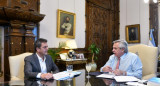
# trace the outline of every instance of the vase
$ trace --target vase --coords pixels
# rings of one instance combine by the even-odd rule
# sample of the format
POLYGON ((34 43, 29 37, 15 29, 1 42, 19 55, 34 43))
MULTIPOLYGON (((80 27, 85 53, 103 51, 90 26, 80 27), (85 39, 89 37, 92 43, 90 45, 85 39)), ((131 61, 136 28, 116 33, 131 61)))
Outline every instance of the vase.
POLYGON ((91 62, 90 65, 91 65, 91 69, 92 73, 94 70, 95 72, 97 68, 97 64, 95 62, 91 62))

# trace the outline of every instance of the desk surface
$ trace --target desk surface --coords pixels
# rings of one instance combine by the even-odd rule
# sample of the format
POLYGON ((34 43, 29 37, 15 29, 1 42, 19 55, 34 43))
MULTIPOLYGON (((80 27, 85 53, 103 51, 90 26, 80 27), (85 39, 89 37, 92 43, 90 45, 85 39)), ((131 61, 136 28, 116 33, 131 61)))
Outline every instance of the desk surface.
POLYGON ((42 81, 33 79, 31 80, 19 80, 7 82, 0 82, 0 86, 16 86, 14 85, 19 86, 42 86, 38 84, 38 83, 42 83, 44 84, 43 86, 111 86, 109 85, 114 86, 116 85, 121 86, 128 86, 124 84, 126 83, 117 83, 115 80, 109 79, 95 78, 97 77, 93 76, 93 74, 89 76, 91 76, 90 78, 86 78, 86 71, 84 70, 76 70, 82 72, 81 75, 80 75, 76 77, 71 80, 55 81, 57 80, 42 81))

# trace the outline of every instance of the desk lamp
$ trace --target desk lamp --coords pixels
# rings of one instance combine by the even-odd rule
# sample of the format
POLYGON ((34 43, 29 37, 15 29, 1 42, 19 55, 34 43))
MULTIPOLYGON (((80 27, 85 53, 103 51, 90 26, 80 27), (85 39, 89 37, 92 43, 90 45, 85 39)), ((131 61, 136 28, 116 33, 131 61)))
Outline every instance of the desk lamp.
POLYGON ((68 40, 67 42, 66 40, 66 45, 65 49, 70 49, 68 52, 69 56, 72 58, 75 53, 73 49, 77 49, 76 41, 74 40, 68 40))

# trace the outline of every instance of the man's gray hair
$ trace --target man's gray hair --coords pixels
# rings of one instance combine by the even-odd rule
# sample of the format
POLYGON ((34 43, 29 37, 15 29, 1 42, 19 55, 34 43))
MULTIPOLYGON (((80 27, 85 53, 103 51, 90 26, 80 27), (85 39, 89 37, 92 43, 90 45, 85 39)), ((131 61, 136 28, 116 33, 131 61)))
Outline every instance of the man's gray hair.
POLYGON ((120 49, 124 49, 124 53, 127 53, 128 51, 128 43, 124 40, 116 40, 112 42, 115 43, 119 43, 119 47, 120 49))

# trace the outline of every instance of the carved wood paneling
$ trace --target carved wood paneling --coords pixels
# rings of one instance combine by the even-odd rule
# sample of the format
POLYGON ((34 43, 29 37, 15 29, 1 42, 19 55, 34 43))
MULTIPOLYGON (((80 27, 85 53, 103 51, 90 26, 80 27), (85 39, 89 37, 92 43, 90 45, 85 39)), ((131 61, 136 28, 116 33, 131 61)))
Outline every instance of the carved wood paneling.
POLYGON ((40 0, 25 0, 25 1, 29 2, 27 7, 28 7, 30 11, 35 10, 33 11, 39 12, 39 10, 40 0))
POLYGON ((11 36, 10 39, 10 48, 11 54, 10 55, 12 56, 20 54, 24 52, 22 46, 22 37, 21 36, 17 37, 19 36, 11 36))
MULTIPOLYGON (((34 50, 34 45, 33 45, 35 38, 34 33, 33 35, 32 31, 37 23, 41 21, 44 17, 45 15, 39 13, 40 1, 41 0, 0 0, 0 25, 5 27, 4 47, 5 54, 4 55, 4 63, 2 64, 5 64, 4 75, 4 79, 3 80, 7 81, 10 79, 10 75, 8 58, 9 56, 14 55, 20 54, 26 52, 33 52, 34 50)), ((0 80, 2 80, 1 78, 0 76, 0 80)))
POLYGON ((7 2, 9 1, 5 0, 0 0, 0 6, 7 6, 7 2))
POLYGON ((35 37, 34 37, 29 36, 25 37, 25 49, 24 47, 25 51, 26 52, 34 52, 34 41, 35 43, 34 39, 35 41, 35 37))
POLYGON ((158 30, 159 28, 158 23, 159 25, 158 16, 158 3, 156 3, 150 2, 149 11, 150 9, 149 13, 150 13, 149 17, 150 15, 150 29, 154 29, 153 34, 156 46, 158 46, 158 30))
POLYGON ((11 4, 10 7, 14 8, 18 7, 23 10, 31 11, 35 11, 38 12, 38 9, 39 3, 36 3, 40 1, 38 0, 11 0, 11 4))
POLYGON ((99 68, 105 64, 109 57, 112 53, 112 42, 117 39, 119 38, 119 1, 115 0, 87 0, 86 9, 86 20, 87 24, 86 35, 86 47, 87 49, 90 44, 95 43, 101 50, 100 55, 98 57, 98 61, 96 61, 98 65, 98 69, 99 68))
POLYGON ((6 7, 7 6, 8 7, 22 9, 20 10, 32 11, 39 12, 39 10, 40 0, 0 0, 1 3, 0 4, 1 7, 6 7))

